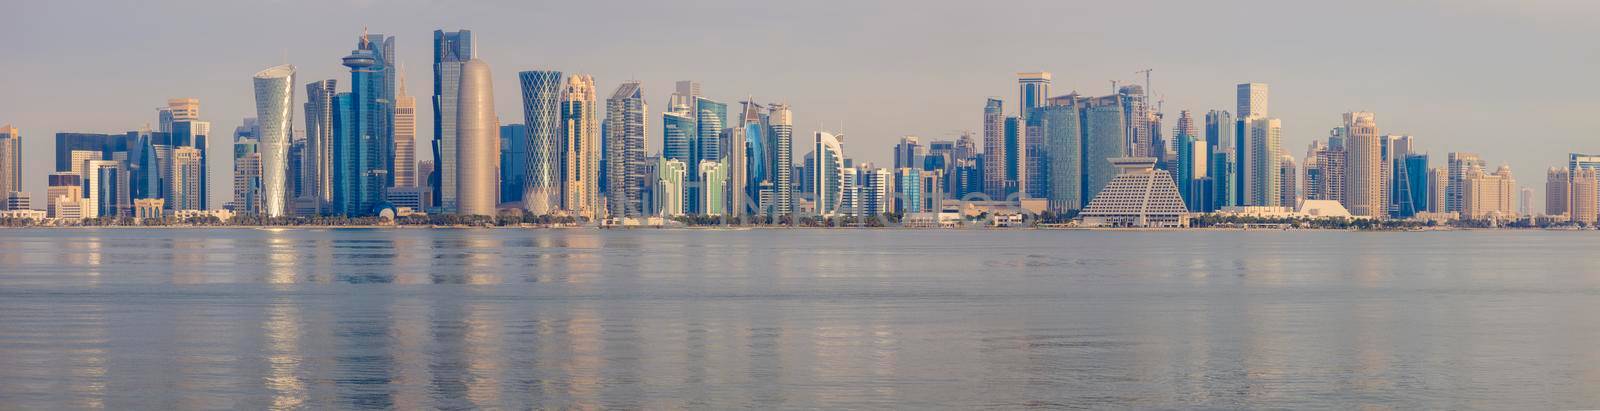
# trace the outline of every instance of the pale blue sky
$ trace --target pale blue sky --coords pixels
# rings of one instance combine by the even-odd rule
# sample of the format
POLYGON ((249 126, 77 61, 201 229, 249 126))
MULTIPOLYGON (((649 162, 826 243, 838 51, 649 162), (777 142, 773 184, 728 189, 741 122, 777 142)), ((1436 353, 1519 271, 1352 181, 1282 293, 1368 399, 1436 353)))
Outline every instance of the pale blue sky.
MULTIPOLYGON (((799 137, 822 127, 847 133, 846 155, 884 164, 897 137, 952 138, 961 130, 978 130, 985 96, 1002 96, 1012 112, 1016 101, 1015 71, 1053 71, 1053 92, 1107 93, 1111 80, 1133 81, 1137 70, 1154 67, 1154 90, 1164 98, 1169 128, 1180 110, 1233 109, 1234 84, 1251 81, 1271 84, 1271 114, 1284 119, 1284 146, 1299 162, 1310 139, 1324 138, 1346 110, 1374 111, 1383 134, 1412 134, 1438 165, 1447 151, 1475 151, 1494 164, 1509 163, 1521 185, 1542 193, 1545 167, 1561 164, 1570 151, 1600 151, 1600 140, 1594 136, 1600 66, 1594 40, 1600 37, 1600 2, 1574 0, 1302 1, 594 1, 266 0, 260 1, 0 0, 0 123, 14 123, 26 135, 25 186, 40 202, 56 131, 125 132, 155 121, 155 109, 169 97, 197 97, 214 129, 213 144, 226 144, 232 129, 254 112, 249 76, 259 69, 287 61, 300 67, 300 82, 336 77, 347 88, 348 74, 339 63, 363 30, 397 36, 398 57, 408 70, 409 90, 424 107, 431 89, 431 30, 470 28, 494 74, 501 123, 522 121, 515 72, 531 68, 593 73, 604 97, 626 78, 642 79, 655 118, 676 80, 698 79, 709 97, 733 103, 747 95, 793 105, 799 137)), ((231 166, 222 154, 213 165, 216 196, 230 191, 231 166)), ((425 154, 431 131, 428 109, 422 109, 418 150, 425 154)))

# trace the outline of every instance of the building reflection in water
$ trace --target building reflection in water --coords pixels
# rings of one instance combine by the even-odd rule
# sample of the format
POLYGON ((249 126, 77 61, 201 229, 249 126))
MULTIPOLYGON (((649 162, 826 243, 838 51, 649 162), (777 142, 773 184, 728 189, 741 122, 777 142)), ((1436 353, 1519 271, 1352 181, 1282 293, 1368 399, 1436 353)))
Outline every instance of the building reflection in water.
POLYGON ((301 250, 297 249, 297 241, 294 237, 294 233, 287 229, 269 229, 267 235, 265 251, 267 260, 266 265, 268 271, 266 282, 270 284, 293 284, 299 281, 298 276, 301 270, 300 259, 301 250))
POLYGON ((302 361, 299 344, 301 339, 300 330, 302 326, 295 301, 289 298, 276 298, 268 309, 267 319, 262 328, 267 338, 267 358, 268 374, 265 379, 266 388, 272 393, 271 408, 276 409, 295 409, 304 405, 307 398, 305 383, 301 379, 299 366, 302 361))

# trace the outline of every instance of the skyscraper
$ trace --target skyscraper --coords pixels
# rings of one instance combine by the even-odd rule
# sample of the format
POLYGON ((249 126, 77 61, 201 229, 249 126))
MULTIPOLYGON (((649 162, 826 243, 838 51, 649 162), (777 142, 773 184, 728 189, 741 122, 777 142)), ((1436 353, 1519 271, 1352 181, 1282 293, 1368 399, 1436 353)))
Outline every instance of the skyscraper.
POLYGON ((1461 218, 1500 220, 1515 216, 1512 204, 1516 195, 1514 190, 1515 182, 1508 166, 1502 166, 1493 174, 1486 174, 1481 167, 1474 167, 1466 173, 1461 184, 1462 191, 1461 218))
POLYGON ((1120 101, 1123 106, 1126 152, 1135 157, 1153 157, 1157 154, 1155 149, 1155 138, 1151 128, 1153 116, 1150 109, 1148 95, 1141 85, 1129 85, 1118 88, 1118 94, 1122 97, 1120 101))
POLYGON ((592 77, 586 74, 577 74, 568 77, 561 93, 560 112, 562 139, 562 166, 563 208, 578 216, 593 219, 600 215, 599 204, 599 125, 596 113, 596 91, 592 77))
POLYGON ((393 151, 394 187, 416 187, 418 183, 418 177, 416 167, 416 99, 407 92, 404 72, 400 70, 398 74, 399 80, 394 105, 394 116, 393 125, 394 143, 393 151))
POLYGON ((1600 206, 1600 179, 1596 179, 1600 172, 1596 168, 1588 167, 1579 167, 1570 173, 1570 198, 1569 207, 1570 221, 1579 223, 1587 227, 1594 227, 1597 221, 1597 206, 1600 206))
POLYGON ((497 151, 498 124, 493 102, 491 75, 489 67, 484 61, 475 58, 462 63, 459 84, 459 94, 456 100, 457 113, 456 126, 458 141, 456 152, 458 200, 456 212, 463 215, 492 216, 496 214, 497 151))
POLYGON ((1070 101, 1065 104, 1052 104, 1032 109, 1028 121, 1033 122, 1043 142, 1043 149, 1035 154, 1040 160, 1042 180, 1033 184, 1044 188, 1043 198, 1048 199, 1048 206, 1051 211, 1059 213, 1080 209, 1084 203, 1082 186, 1083 132, 1081 126, 1079 106, 1070 101))
POLYGON ((1545 214, 1549 216, 1558 216, 1569 215, 1571 202, 1571 172, 1567 168, 1551 167, 1547 172, 1545 214))
POLYGON ((1247 129, 1248 137, 1243 145, 1243 169, 1242 181, 1247 194, 1244 199, 1244 205, 1263 206, 1279 206, 1281 198, 1280 167, 1278 163, 1281 159, 1281 121, 1275 118, 1253 117, 1247 120, 1247 129))
POLYGON ((686 165, 680 160, 658 157, 658 163, 655 170, 654 186, 652 190, 653 202, 657 207, 655 214, 664 217, 674 217, 684 214, 684 184, 686 180, 687 170, 686 165))
POLYGON ((334 165, 331 213, 349 216, 375 215, 385 189, 391 182, 393 137, 392 132, 393 110, 388 58, 383 52, 392 47, 392 41, 383 41, 382 35, 363 35, 357 49, 343 59, 343 64, 351 70, 351 92, 337 94, 333 99, 334 137, 332 165, 334 165))
POLYGON ((1005 160, 1006 186, 1005 195, 1007 199, 1014 194, 1019 198, 1027 197, 1028 182, 1027 177, 1027 160, 1029 156, 1023 134, 1023 125, 1020 117, 1008 116, 1005 120, 1005 131, 1006 155, 1005 160))
POLYGON ((900 138, 898 143, 894 146, 894 156, 893 161, 894 169, 907 168, 916 168, 920 169, 922 167, 921 160, 927 156, 927 146, 922 145, 917 136, 908 135, 900 138))
POLYGON ((159 127, 158 131, 165 133, 171 133, 173 123, 177 121, 198 120, 200 113, 200 103, 198 99, 194 98, 172 98, 167 100, 167 106, 162 108, 158 109, 158 121, 159 127))
POLYGON ((1348 133, 1346 148, 1348 155, 1348 161, 1345 176, 1347 187, 1346 204, 1351 213, 1358 216, 1384 217, 1387 209, 1382 202, 1382 150, 1378 128, 1375 123, 1374 114, 1369 112, 1351 112, 1344 115, 1345 127, 1348 133))
POLYGON ((816 163, 812 167, 816 181, 808 185, 815 188, 815 203, 818 214, 824 216, 831 216, 840 211, 842 201, 844 158, 841 144, 833 134, 819 131, 814 134, 813 147, 815 154, 813 158, 816 163))
MULTIPOLYGON (((335 79, 329 79, 307 83, 307 102, 304 103, 307 147, 303 160, 302 170, 303 174, 302 192, 310 193, 308 197, 314 199, 320 210, 325 210, 332 200, 333 178, 333 138, 334 134, 333 111, 333 99, 337 92, 335 79)), ((168 201, 169 206, 173 203, 168 201)))
POLYGON ((500 128, 500 176, 499 203, 510 203, 521 202, 526 184, 527 163, 530 157, 527 145, 527 139, 528 131, 526 125, 521 123, 504 124, 500 128))
POLYGON ((1403 189, 1395 191, 1399 193, 1405 193, 1406 197, 1397 209, 1397 217, 1404 218, 1409 218, 1419 213, 1429 211, 1430 198, 1432 191, 1428 177, 1428 156, 1424 154, 1410 154, 1405 157, 1402 163, 1404 178, 1395 180, 1397 184, 1403 185, 1403 189))
POLYGON ((560 71, 524 71, 519 73, 525 122, 529 130, 528 145, 530 156, 528 164, 527 181, 523 197, 524 209, 535 215, 550 214, 561 206, 561 173, 560 107, 562 76, 560 71))
POLYGON ((1083 143, 1083 193, 1081 197, 1086 203, 1094 198, 1120 171, 1111 160, 1125 157, 1127 145, 1125 134, 1126 130, 1122 99, 1120 94, 1082 100, 1083 143))
POLYGON ((1019 114, 1026 125, 1026 120, 1034 108, 1042 106, 1049 95, 1049 90, 1051 83, 1051 73, 1047 72, 1017 72, 1019 87, 1019 114))
POLYGON ((1246 119, 1254 117, 1266 117, 1269 115, 1268 108, 1268 85, 1264 83, 1244 83, 1237 85, 1237 108, 1236 113, 1240 119, 1246 119))
POLYGON ((286 215, 289 206, 288 153, 293 125, 293 108, 296 70, 294 66, 285 64, 269 68, 256 73, 253 79, 256 102, 256 111, 261 130, 259 138, 259 148, 261 167, 261 185, 260 212, 267 217, 281 217, 286 215))
POLYGON ((173 210, 198 210, 203 209, 201 199, 203 179, 202 157, 200 150, 193 147, 179 147, 173 149, 166 184, 165 208, 173 210))
POLYGON ((983 154, 985 158, 984 171, 984 192, 992 199, 1003 199, 1006 195, 1006 167, 1008 156, 1005 139, 1005 118, 1002 99, 990 98, 985 103, 983 118, 984 148, 983 154))
POLYGON ((472 33, 467 30, 451 32, 436 30, 434 34, 433 51, 433 66, 434 70, 432 103, 434 112, 432 149, 435 171, 428 178, 434 193, 433 204, 447 212, 453 211, 457 203, 456 173, 458 169, 456 163, 457 131, 455 121, 458 116, 456 98, 458 98, 462 64, 476 57, 472 33))
POLYGON ((774 103, 768 107, 768 136, 772 152, 771 156, 774 182, 773 216, 775 222, 777 217, 791 215, 795 210, 794 203, 793 158, 793 115, 788 105, 781 103, 774 103))
POLYGON ((1298 204, 1299 197, 1297 189, 1297 181, 1298 169, 1292 156, 1287 154, 1281 154, 1278 164, 1279 168, 1278 179, 1279 187, 1278 191, 1279 195, 1279 199, 1277 203, 1282 207, 1295 208, 1298 204))
POLYGON ((608 206, 610 215, 616 217, 638 217, 644 215, 642 191, 646 182, 645 167, 645 140, 648 130, 648 107, 642 95, 641 82, 629 81, 621 84, 607 101, 606 155, 607 159, 608 206))
POLYGON ((21 177, 22 163, 21 158, 22 136, 19 129, 9 124, 0 125, 0 193, 17 192, 22 190, 22 182, 21 177))
POLYGON ((1466 217, 1464 208, 1465 195, 1464 188, 1467 175, 1471 170, 1484 168, 1486 163, 1474 153, 1462 152, 1450 152, 1447 158, 1447 179, 1445 211, 1454 212, 1461 212, 1463 217, 1466 217))

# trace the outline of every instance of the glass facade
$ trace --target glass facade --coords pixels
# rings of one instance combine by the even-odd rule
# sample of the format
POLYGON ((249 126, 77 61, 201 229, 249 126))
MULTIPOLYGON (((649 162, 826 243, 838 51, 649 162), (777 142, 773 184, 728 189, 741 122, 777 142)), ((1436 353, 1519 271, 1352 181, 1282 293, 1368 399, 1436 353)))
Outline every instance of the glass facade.
POLYGON ((261 213, 268 217, 279 217, 287 215, 289 203, 288 162, 288 152, 293 125, 293 108, 295 84, 295 67, 291 65, 281 65, 257 72, 253 79, 256 102, 256 111, 261 133, 258 137, 260 143, 259 150, 261 157, 261 213))
POLYGON ((535 215, 549 214, 560 207, 560 156, 561 150, 559 102, 562 85, 562 73, 558 71, 524 71, 519 74, 525 123, 528 128, 528 146, 530 157, 528 162, 527 181, 523 198, 524 208, 535 215))

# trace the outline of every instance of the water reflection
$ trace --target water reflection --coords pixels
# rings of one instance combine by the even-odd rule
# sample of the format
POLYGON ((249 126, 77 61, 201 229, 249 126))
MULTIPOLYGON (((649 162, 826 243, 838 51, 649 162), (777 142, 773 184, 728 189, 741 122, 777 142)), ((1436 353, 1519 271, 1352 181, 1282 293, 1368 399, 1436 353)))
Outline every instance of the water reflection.
POLYGON ((1600 244, 1585 237, 1515 237, 1536 245, 1496 256, 1501 240, 1465 235, 1436 248, 1412 237, 1237 233, 1183 233, 975 232, 807 230, 769 231, 351 230, 17 231, 17 242, 0 243, 0 261, 24 266, 0 274, 0 408, 464 409, 600 408, 649 409, 1146 407, 1153 408, 1577 408, 1600 400, 1600 325, 1576 315, 1600 306, 1600 268, 1565 256, 1600 244), (7 253, 59 250, 36 265, 7 253), (1161 254, 1140 252, 1141 245, 1167 250, 1161 254))

